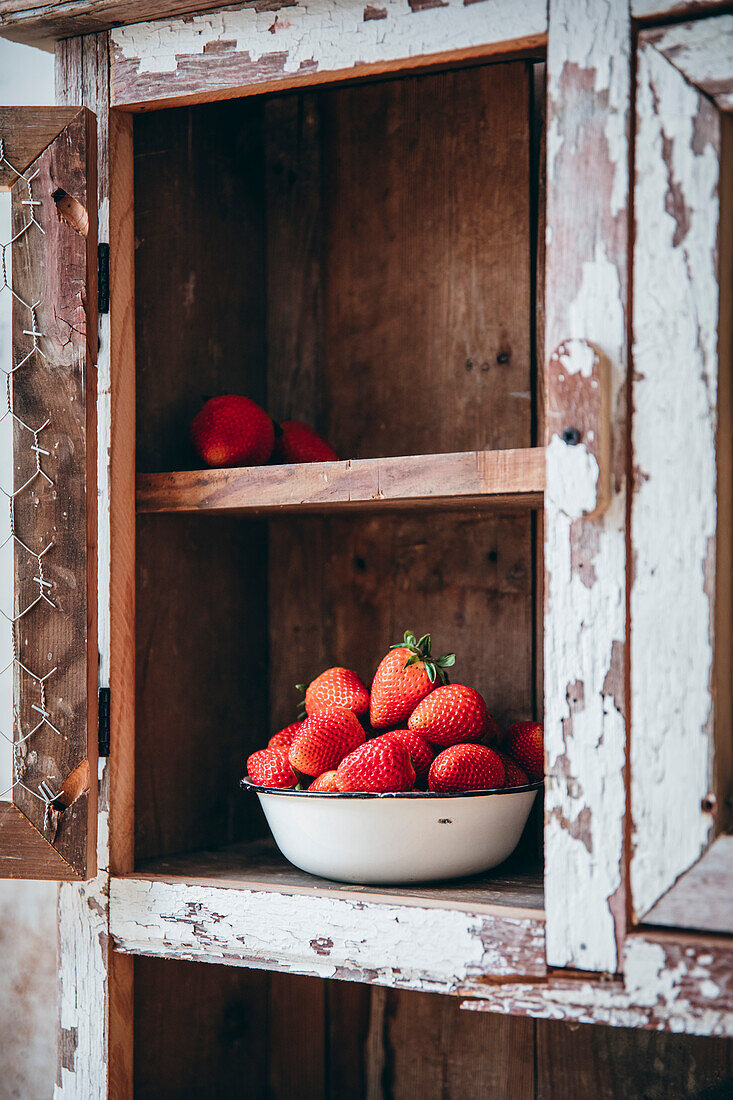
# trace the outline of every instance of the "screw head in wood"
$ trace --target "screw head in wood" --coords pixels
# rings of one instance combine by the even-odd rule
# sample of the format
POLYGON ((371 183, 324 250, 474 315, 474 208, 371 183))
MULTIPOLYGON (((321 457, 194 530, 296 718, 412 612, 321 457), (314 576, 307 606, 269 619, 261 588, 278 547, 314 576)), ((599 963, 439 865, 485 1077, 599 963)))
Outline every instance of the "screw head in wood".
POLYGON ((571 446, 574 446, 579 444, 581 437, 581 433, 577 428, 571 427, 563 430, 562 435, 562 441, 571 446))

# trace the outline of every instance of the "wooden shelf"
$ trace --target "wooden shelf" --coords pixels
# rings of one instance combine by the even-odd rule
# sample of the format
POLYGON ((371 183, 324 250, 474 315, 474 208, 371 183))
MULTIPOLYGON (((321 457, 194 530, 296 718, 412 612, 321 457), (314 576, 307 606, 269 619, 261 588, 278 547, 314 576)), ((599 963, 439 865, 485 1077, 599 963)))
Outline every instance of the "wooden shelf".
POLYGON ((116 948, 125 953, 214 962, 478 996, 489 982, 546 975, 542 873, 507 864, 488 875, 435 887, 387 888, 345 885, 309 876, 288 864, 269 840, 148 862, 136 872, 111 880, 110 925, 116 948))
POLYGON ((462 506, 505 506, 542 507, 545 478, 545 461, 542 447, 511 450, 466 452, 260 467, 137 474, 136 494, 138 513, 215 511, 223 513, 320 512, 332 510, 462 506))

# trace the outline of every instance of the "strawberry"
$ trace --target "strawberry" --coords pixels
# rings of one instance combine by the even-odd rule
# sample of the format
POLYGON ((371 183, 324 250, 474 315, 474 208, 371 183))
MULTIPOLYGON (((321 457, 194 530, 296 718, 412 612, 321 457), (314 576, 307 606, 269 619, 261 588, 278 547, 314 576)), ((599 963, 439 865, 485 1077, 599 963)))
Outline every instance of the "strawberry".
POLYGON ((504 785, 506 788, 526 785, 530 782, 523 769, 507 754, 497 749, 496 753, 499 757, 504 765, 505 771, 505 778, 504 785))
POLYGON ((338 788, 335 781, 336 773, 334 769, 320 774, 309 786, 307 790, 324 793, 338 793, 338 788))
POLYGON ((288 750, 284 748, 267 748, 250 755, 247 761, 247 773, 250 780, 256 785, 280 788, 293 788, 297 785, 298 780, 288 760, 288 750))
POLYGON ((419 703, 409 718, 408 727, 432 744, 446 747, 456 744, 479 740, 485 731, 488 714, 486 705, 481 695, 474 689, 464 685, 447 684, 438 687, 419 703))
POLYGON ((413 632, 405 631, 404 644, 394 645, 378 666, 371 686, 370 713, 371 724, 376 730, 398 725, 407 719, 420 701, 431 692, 437 680, 444 684, 447 678, 444 669, 455 664, 455 654, 448 654, 436 659, 430 655, 431 639, 428 633, 418 640, 413 632))
POLYGON ((385 739, 390 738, 398 740, 407 747, 415 773, 415 786, 422 789, 426 787, 430 767, 435 754, 431 748, 423 738, 408 729, 399 729, 380 734, 377 739, 381 738, 385 739))
POLYGON ((287 420, 275 426, 275 444, 272 459, 277 463, 296 463, 337 461, 339 457, 333 449, 313 428, 299 421, 287 420))
POLYGON ((429 790, 435 792, 453 792, 497 789, 503 787, 505 774, 504 765, 496 752, 484 745, 472 743, 452 745, 441 752, 434 760, 429 772, 429 790))
POLYGON ((267 747, 271 749, 278 748, 282 748, 289 749, 300 730, 303 723, 300 721, 296 721, 277 732, 269 739, 267 747))
POLYGON ((309 776, 319 776, 324 772, 335 769, 342 759, 364 741, 364 731, 358 720, 352 712, 342 707, 334 707, 309 716, 304 722, 289 751, 290 765, 299 772, 309 776))
MULTIPOLYGON (((321 710, 336 706, 344 707, 358 716, 368 712, 370 698, 368 689, 359 676, 351 670, 337 666, 323 672, 310 683, 305 691, 305 711, 309 715, 321 710)), ((299 689, 303 689, 303 685, 296 685, 299 689)))
POLYGON ((265 464, 270 457, 274 442, 274 427, 271 419, 264 409, 246 397, 237 395, 227 395, 209 399, 191 422, 190 437, 193 448, 205 464, 211 467, 228 467, 265 464))
POLYGON ((407 747, 396 739, 381 736, 366 742, 343 759, 336 770, 336 784, 340 792, 374 792, 403 791, 412 789, 415 781, 415 774, 407 747))
POLYGON ((532 782, 542 780, 544 773, 544 749, 543 726, 537 722, 525 721, 517 721, 508 729, 505 740, 505 749, 520 765, 525 771, 532 782))
POLYGON ((492 715, 487 712, 487 724, 480 741, 490 747, 495 747, 501 743, 502 739, 502 733, 500 725, 492 715))

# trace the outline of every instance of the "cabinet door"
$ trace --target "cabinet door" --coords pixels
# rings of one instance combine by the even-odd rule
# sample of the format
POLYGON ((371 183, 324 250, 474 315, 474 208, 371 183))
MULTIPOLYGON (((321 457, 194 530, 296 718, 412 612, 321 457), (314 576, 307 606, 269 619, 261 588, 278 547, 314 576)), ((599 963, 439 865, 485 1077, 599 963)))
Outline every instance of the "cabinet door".
MULTIPOLYGON (((733 106, 733 17, 725 16, 641 33, 638 50, 633 305, 632 456, 630 640, 631 644, 630 881, 633 916, 640 920, 730 825, 731 761, 731 260, 731 110, 733 106)), ((677 909, 679 924, 701 928, 690 908, 693 898, 677 909)), ((701 899, 706 912, 712 903, 709 882, 701 899)), ((669 923, 651 914, 651 923, 669 923)))
POLYGON ((4 378, 0 427, 4 451, 0 473, 3 558, 0 575, 6 578, 0 604, 3 660, 0 685, 0 877, 84 879, 95 874, 97 736, 96 539, 96 437, 95 428, 97 312, 96 124, 94 114, 81 108, 0 108, 0 189, 10 192, 10 223, 0 228, 0 306, 11 314, 11 346, 1 366, 4 378))

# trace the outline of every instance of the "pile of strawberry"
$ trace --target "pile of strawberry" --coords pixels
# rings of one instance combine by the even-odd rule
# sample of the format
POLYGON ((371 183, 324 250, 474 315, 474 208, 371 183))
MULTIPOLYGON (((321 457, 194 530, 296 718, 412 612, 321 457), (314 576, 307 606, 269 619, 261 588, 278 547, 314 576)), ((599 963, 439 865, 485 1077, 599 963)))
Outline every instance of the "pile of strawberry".
POLYGON ((304 717, 271 736, 267 747, 251 755, 246 764, 251 783, 261 786, 330 793, 389 792, 416 790, 447 793, 521 786, 542 779, 544 759, 543 730, 539 723, 518 720, 503 735, 478 691, 466 685, 448 683, 446 669, 455 664, 455 654, 432 658, 430 634, 419 639, 409 630, 401 644, 393 646, 377 667, 370 691, 354 671, 341 667, 329 668, 309 684, 305 692, 304 717))
POLYGON ((263 465, 269 462, 284 463, 322 462, 337 460, 338 456, 331 446, 307 424, 293 420, 275 422, 263 408, 247 397, 238 395, 225 395, 207 400, 190 425, 190 437, 192 446, 201 460, 210 467, 226 467, 263 465))

